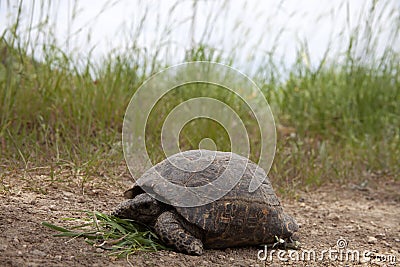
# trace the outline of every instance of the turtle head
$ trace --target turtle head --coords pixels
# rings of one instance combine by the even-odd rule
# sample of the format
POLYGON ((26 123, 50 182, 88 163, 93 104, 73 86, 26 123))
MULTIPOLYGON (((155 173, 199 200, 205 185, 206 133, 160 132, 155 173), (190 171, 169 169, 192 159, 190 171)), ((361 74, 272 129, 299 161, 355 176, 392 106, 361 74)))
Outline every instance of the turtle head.
POLYGON ((113 211, 112 215, 120 218, 129 219, 145 224, 153 225, 155 221, 158 217, 164 210, 163 205, 155 199, 149 195, 145 193, 138 195, 132 199, 130 199, 122 203, 113 211))

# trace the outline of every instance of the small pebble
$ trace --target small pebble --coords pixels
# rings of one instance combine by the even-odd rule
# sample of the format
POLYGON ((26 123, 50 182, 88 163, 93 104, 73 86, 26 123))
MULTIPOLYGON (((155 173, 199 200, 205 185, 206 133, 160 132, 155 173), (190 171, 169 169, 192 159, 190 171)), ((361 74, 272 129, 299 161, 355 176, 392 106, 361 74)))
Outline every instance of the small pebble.
POLYGON ((381 239, 384 239, 385 238, 385 234, 381 233, 377 234, 376 233, 375 238, 381 239))
POLYGON ((328 215, 328 218, 334 221, 339 221, 340 220, 340 216, 336 214, 332 214, 332 213, 328 215))
POLYGON ((379 240, 375 237, 369 236, 368 239, 367 243, 368 242, 370 244, 374 244, 379 240))
POLYGON ((245 267, 248 266, 248 263, 243 261, 237 261, 236 263, 235 261, 235 266, 241 267, 245 267))
POLYGON ((63 191, 63 194, 67 197, 73 197, 76 195, 72 193, 67 191, 63 191))
POLYGON ((95 252, 96 251, 98 253, 102 253, 103 251, 103 249, 101 248, 96 248, 95 252))
POLYGON ((42 206, 38 208, 38 210, 49 211, 50 210, 49 207, 45 206, 42 206))
POLYGON ((45 257, 47 254, 44 252, 37 249, 36 249, 32 251, 31 254, 36 255, 41 257, 45 257))

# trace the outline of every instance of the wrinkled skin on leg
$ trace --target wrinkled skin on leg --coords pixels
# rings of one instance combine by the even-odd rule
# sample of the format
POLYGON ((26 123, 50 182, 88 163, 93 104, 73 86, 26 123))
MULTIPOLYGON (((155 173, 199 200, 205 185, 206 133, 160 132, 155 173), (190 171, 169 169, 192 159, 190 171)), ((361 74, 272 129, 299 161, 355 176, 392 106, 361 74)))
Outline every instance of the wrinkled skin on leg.
POLYGON ((112 215, 120 218, 129 219, 142 223, 154 228, 154 229, 157 234, 166 245, 174 248, 181 252, 193 255, 201 255, 203 252, 203 245, 202 241, 189 232, 191 228, 194 232, 198 232, 198 229, 196 229, 182 218, 173 210, 167 211, 169 210, 167 206, 157 201, 147 194, 141 194, 118 205, 112 213, 112 215))
POLYGON ((193 255, 199 255, 203 254, 203 244, 201 240, 197 238, 187 231, 184 227, 185 222, 180 219, 180 216, 173 211, 166 211, 159 216, 155 224, 154 228, 158 235, 163 241, 167 245, 173 247, 180 252, 181 252, 193 255))

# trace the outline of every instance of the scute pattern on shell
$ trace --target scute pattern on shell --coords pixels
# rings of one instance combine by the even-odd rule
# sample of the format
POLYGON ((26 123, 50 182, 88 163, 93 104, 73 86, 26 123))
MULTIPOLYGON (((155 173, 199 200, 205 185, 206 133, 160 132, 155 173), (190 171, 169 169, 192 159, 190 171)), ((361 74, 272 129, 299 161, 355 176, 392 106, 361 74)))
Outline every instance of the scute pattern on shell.
MULTIPOLYGON (((189 222, 204 230, 206 236, 205 241, 205 246, 217 248, 226 246, 226 244, 234 245, 259 244, 265 242, 273 242, 275 235, 288 238, 297 228, 297 224, 292 218, 285 214, 268 178, 262 169, 248 159, 233 153, 202 150, 203 155, 215 155, 215 159, 203 170, 196 172, 183 171, 175 167, 170 160, 177 161, 190 159, 197 160, 199 150, 193 150, 174 155, 156 165, 144 174, 151 182, 143 184, 156 194, 168 200, 167 186, 161 182, 154 183, 154 172, 158 172, 169 181, 176 184, 189 187, 197 187, 213 182, 225 171, 230 161, 234 163, 230 174, 233 180, 238 179, 237 175, 243 174, 237 184, 223 197, 209 204, 196 207, 175 207, 178 213, 189 222), (254 175, 259 179, 264 179, 262 185, 253 192, 249 192, 249 185, 254 175)), ((178 197, 185 198, 184 194, 178 197)))

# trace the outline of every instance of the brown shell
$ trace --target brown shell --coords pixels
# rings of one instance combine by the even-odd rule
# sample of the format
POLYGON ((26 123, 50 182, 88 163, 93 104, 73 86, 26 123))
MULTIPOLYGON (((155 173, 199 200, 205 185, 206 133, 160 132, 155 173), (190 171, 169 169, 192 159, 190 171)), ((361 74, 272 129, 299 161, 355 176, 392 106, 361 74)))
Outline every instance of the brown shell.
MULTIPOLYGON (((215 181, 228 166, 229 159, 234 162, 231 174, 235 179, 235 173, 243 174, 237 184, 223 197, 211 203, 196 207, 175 207, 179 214, 189 222, 204 230, 205 234, 205 245, 214 248, 223 247, 228 243, 232 245, 242 245, 274 242, 275 235, 284 238, 291 236, 298 228, 296 221, 284 213, 280 203, 265 172, 253 162, 243 157, 233 153, 202 150, 203 155, 212 154, 216 153, 214 160, 208 167, 198 172, 189 172, 177 169, 169 160, 178 161, 183 158, 197 160, 199 150, 192 150, 176 154, 149 169, 144 175, 151 178, 155 171, 159 172, 162 176, 171 182, 189 187, 201 186, 215 181), (250 182, 254 178, 264 180, 259 188, 253 192, 249 191, 250 182)), ((153 179, 152 182, 141 184, 158 196, 165 198, 168 202, 168 195, 165 190, 166 186, 161 182, 155 184, 153 179)), ((130 193, 135 192, 135 186, 130 193)), ((134 197, 135 193, 130 195, 130 198, 134 197)))

